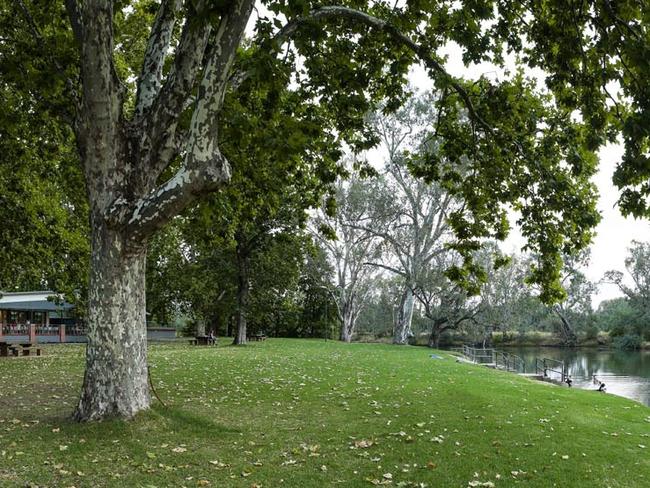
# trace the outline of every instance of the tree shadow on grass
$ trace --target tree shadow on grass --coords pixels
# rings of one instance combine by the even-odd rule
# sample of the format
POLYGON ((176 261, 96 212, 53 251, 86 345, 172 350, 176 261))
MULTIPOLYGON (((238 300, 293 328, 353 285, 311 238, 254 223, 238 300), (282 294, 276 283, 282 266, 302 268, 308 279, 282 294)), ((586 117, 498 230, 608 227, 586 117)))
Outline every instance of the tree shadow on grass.
POLYGON ((177 430, 186 432, 198 437, 204 437, 209 438, 219 434, 234 434, 239 435, 242 430, 220 423, 218 418, 211 418, 205 415, 200 415, 174 406, 162 407, 156 406, 151 410, 169 423, 169 427, 177 430))

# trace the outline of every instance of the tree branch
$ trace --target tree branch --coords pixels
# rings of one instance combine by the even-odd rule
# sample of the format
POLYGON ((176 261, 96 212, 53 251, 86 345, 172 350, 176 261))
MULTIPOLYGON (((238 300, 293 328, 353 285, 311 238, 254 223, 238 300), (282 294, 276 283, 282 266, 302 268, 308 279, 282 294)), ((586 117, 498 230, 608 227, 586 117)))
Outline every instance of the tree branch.
MULTIPOLYGON (((393 39, 413 52, 425 65, 428 69, 437 73, 448 83, 463 101, 472 119, 484 128, 487 132, 492 133, 494 129, 478 115, 467 92, 454 77, 447 72, 444 68, 426 48, 418 45, 391 23, 361 11, 342 6, 324 6, 312 10, 308 15, 291 20, 275 35, 274 39, 279 45, 292 36, 304 25, 311 21, 326 20, 333 18, 342 18, 358 22, 386 33, 393 39)), ((233 81, 240 83, 247 77, 245 75, 235 77, 233 81)))
POLYGON ((184 163, 174 177, 137 202, 131 211, 129 203, 119 198, 111 208, 111 222, 128 226, 130 237, 134 243, 146 238, 194 201, 197 196, 216 189, 229 180, 231 175, 229 163, 219 150, 217 125, 228 77, 235 55, 253 6, 254 0, 238 0, 222 16, 215 39, 215 47, 203 73, 195 109, 192 116, 184 163))
POLYGON ((230 165, 224 156, 217 150, 210 163, 190 169, 183 167, 168 181, 138 201, 133 211, 126 201, 121 199, 115 202, 109 211, 113 225, 126 225, 129 237, 132 242, 139 242, 147 238, 190 204, 200 195, 216 189, 229 180, 230 176, 230 165))
POLYGON ((162 86, 162 72, 165 56, 170 43, 177 12, 182 7, 182 0, 163 0, 154 21, 148 41, 143 64, 137 87, 135 117, 140 117, 152 105, 162 86))
POLYGON ((217 148, 218 126, 218 115, 221 108, 226 91, 229 73, 235 58, 236 52, 244 32, 245 27, 254 5, 254 0, 237 0, 222 17, 216 35, 215 48, 204 70, 203 78, 199 87, 199 94, 190 125, 190 131, 187 148, 186 166, 191 167, 201 164, 211 158, 211 153, 217 148))
POLYGON ((143 169, 148 175, 150 185, 156 181, 161 173, 178 153, 173 142, 177 128, 178 119, 186 105, 186 100, 191 93, 202 65, 206 47, 211 30, 211 25, 199 18, 203 7, 202 1, 198 7, 189 14, 184 25, 172 68, 146 115, 143 134, 140 143, 143 165, 143 169))
POLYGON ((83 39, 83 21, 80 8, 77 0, 65 0, 65 5, 71 25, 75 39, 80 46, 83 39))
POLYGON ((379 267, 385 269, 394 273, 401 276, 405 276, 407 274, 403 272, 405 271, 399 270, 390 266, 379 263, 368 262, 364 262, 363 264, 369 266, 379 267))

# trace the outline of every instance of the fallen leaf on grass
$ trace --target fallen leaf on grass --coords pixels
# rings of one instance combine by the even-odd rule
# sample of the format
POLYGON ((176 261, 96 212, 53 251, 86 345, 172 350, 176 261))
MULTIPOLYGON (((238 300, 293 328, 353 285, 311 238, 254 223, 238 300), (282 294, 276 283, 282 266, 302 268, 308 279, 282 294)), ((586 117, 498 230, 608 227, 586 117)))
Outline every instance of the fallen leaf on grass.
POLYGON ((354 448, 363 448, 363 449, 371 447, 374 443, 373 441, 369 440, 361 439, 363 440, 354 441, 354 448))

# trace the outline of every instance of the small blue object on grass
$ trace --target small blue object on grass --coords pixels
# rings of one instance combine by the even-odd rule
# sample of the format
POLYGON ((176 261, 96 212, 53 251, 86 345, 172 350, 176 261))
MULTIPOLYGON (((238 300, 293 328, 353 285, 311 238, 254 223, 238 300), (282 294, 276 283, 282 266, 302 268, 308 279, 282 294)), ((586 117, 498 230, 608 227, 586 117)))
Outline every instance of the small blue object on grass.
POLYGON ((430 357, 430 358, 435 359, 444 359, 444 358, 435 354, 431 354, 430 357))

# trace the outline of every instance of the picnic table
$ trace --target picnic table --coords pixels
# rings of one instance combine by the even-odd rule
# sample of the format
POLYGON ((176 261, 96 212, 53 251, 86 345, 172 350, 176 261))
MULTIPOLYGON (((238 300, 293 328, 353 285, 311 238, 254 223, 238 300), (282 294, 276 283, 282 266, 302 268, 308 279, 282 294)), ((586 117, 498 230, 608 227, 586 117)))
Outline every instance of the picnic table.
POLYGON ((257 333, 259 334, 253 334, 248 336, 248 340, 257 341, 262 341, 266 340, 267 336, 266 335, 262 333, 257 333))
POLYGON ((195 338, 194 339, 190 339, 189 341, 191 345, 216 345, 217 343, 217 338, 204 335, 200 335, 202 336, 195 336, 195 338))
POLYGON ((31 356, 33 351, 37 357, 41 355, 41 349, 32 343, 14 343, 0 342, 0 357, 8 357, 10 351, 13 356, 31 356))

